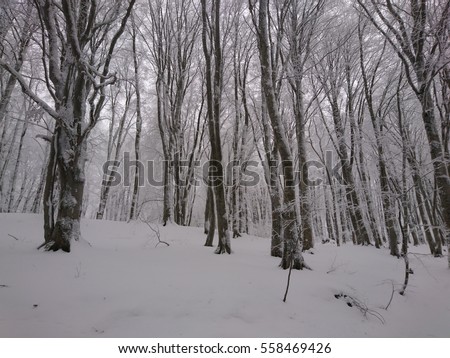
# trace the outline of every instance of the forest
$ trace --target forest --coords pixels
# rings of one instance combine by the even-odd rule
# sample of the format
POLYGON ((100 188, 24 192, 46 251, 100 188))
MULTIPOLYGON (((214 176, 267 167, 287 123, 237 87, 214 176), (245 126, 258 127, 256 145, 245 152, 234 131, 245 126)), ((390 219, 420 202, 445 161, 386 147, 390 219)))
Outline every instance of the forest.
MULTIPOLYGON (((36 255, 63 251, 61 266, 84 241, 104 240, 115 230, 143 230, 156 241, 158 250, 173 248, 173 237, 195 236, 197 251, 213 246, 208 263, 226 266, 226 257, 252 252, 266 238, 261 253, 277 259, 269 264, 282 273, 284 302, 288 296, 292 272, 299 281, 302 275, 312 275, 321 264, 316 257, 329 250, 344 250, 350 262, 362 249, 367 260, 378 257, 402 272, 391 291, 404 296, 419 264, 417 252, 436 269, 450 267, 450 0, 20 0, 0 1, 0 239, 12 246, 24 239, 12 229, 29 226, 36 255), (90 224, 89 235, 84 234, 83 221, 90 224)), ((358 300, 337 291, 335 298, 345 298, 348 306, 366 307, 358 300)), ((328 272, 338 268, 328 261, 328 272)))

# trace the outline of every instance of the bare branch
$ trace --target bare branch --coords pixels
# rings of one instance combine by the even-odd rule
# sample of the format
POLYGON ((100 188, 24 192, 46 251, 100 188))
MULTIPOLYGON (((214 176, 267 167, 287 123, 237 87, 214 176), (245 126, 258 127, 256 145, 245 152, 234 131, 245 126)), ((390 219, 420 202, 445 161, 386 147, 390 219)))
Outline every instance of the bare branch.
POLYGON ((15 77, 21 86, 23 92, 28 95, 31 99, 43 109, 52 117, 60 122, 60 117, 57 112, 53 109, 35 93, 31 90, 29 86, 21 74, 16 71, 11 65, 0 58, 0 66, 6 69, 9 73, 15 77))

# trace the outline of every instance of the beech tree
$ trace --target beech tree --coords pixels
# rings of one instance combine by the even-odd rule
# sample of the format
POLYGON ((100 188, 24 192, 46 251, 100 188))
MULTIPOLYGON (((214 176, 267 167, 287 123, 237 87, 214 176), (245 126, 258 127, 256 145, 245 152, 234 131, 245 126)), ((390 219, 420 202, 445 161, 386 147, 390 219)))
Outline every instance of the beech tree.
MULTIPOLYGON (((132 13, 132 47, 134 71, 134 82, 136 97, 136 129, 134 145, 135 157, 136 162, 139 162, 140 158, 140 147, 142 127, 143 117, 142 119, 141 100, 141 91, 139 67, 140 63, 139 62, 137 47, 137 32, 135 19, 132 13)), ((135 219, 138 215, 138 203, 140 182, 141 170, 140 166, 136 164, 133 183, 133 191, 130 209, 129 219, 135 219)))
MULTIPOLYGON (((10 120, 8 113, 12 108, 11 102, 17 82, 17 78, 12 74, 6 71, 1 66, 0 79, 1 77, 0 122, 0 210, 10 211, 14 193, 13 194, 21 154, 23 141, 28 125, 27 113, 23 106, 21 111, 20 117, 24 117, 22 123, 16 120, 10 120), (8 196, 5 192, 5 174, 9 165, 13 160, 13 151, 15 151, 15 142, 19 140, 20 143, 12 177, 7 186, 10 191, 8 196), (14 126, 13 132, 7 132, 14 126), (23 132, 20 136, 18 132, 23 132)), ((0 20, 0 40, 2 44, 0 48, 0 59, 6 61, 11 60, 9 64, 16 72, 20 72, 25 62, 31 39, 33 33, 37 28, 36 12, 31 1, 27 1, 22 4, 12 3, 5 3, 1 5, 0 20)), ((31 85, 32 81, 30 80, 27 85, 31 85)), ((25 100, 19 99, 24 103, 27 104, 25 100)))
POLYGON ((100 192, 100 199, 98 208, 96 214, 96 219, 103 219, 114 180, 113 172, 117 170, 121 163, 122 155, 122 151, 126 137, 130 130, 132 123, 130 116, 131 106, 131 102, 135 92, 135 88, 128 78, 126 73, 119 74, 119 85, 110 88, 109 95, 109 100, 110 104, 109 109, 111 116, 108 131, 108 140, 106 157, 106 161, 112 163, 103 174, 102 182, 100 192), (124 106, 120 104, 121 100, 124 100, 124 106))
MULTIPOLYGON (((284 228, 284 245, 283 256, 281 267, 284 269, 292 268, 297 269, 303 269, 304 264, 302 253, 302 241, 300 235, 300 230, 299 219, 296 212, 296 199, 293 155, 286 136, 274 86, 275 82, 274 75, 274 68, 272 67, 271 46, 269 39, 269 5, 267 0, 261 0, 259 3, 257 32, 259 53, 261 68, 262 86, 267 108, 268 114, 274 135, 275 144, 280 155, 284 179, 283 199, 282 210, 284 228)), ((250 1, 250 11, 254 11, 254 4, 250 1)))
POLYGON ((222 91, 223 79, 223 61, 220 19, 221 4, 220 0, 213 0, 210 2, 206 0, 202 0, 201 4, 202 26, 202 43, 205 62, 205 70, 207 113, 207 117, 209 132, 209 136, 211 147, 211 154, 209 163, 208 186, 212 186, 213 190, 216 215, 216 219, 218 231, 218 246, 215 252, 218 254, 226 253, 231 254, 231 244, 230 239, 231 235, 228 227, 229 223, 225 195, 225 187, 220 128, 222 91))
MULTIPOLYGON (((450 243, 450 189, 449 160, 445 154, 448 149, 444 149, 435 114, 435 101, 432 90, 434 80, 448 65, 448 31, 450 19, 450 1, 446 1, 432 4, 424 0, 413 0, 409 2, 402 1, 400 6, 388 0, 384 3, 374 0, 367 3, 360 0, 356 0, 365 15, 395 50, 403 65, 408 83, 416 96, 422 108, 422 118, 429 145, 430 156, 433 161, 434 173, 443 213, 443 217, 447 231, 447 242, 450 243), (399 11, 406 7, 408 11, 399 11)), ((448 258, 450 267, 450 249, 448 258)))
POLYGON ((375 95, 377 75, 382 65, 382 60, 386 53, 386 42, 381 48, 380 54, 375 61, 373 61, 372 67, 369 71, 365 58, 367 52, 364 48, 364 30, 366 26, 362 25, 360 20, 358 26, 359 54, 361 71, 363 82, 365 101, 374 132, 378 157, 379 180, 381 189, 382 203, 385 222, 390 244, 392 255, 398 256, 398 237, 396 229, 396 221, 394 205, 392 202, 392 192, 389 183, 389 174, 385 156, 384 136, 384 132, 386 128, 384 106, 388 103, 387 92, 389 88, 389 84, 385 85, 385 90, 380 98, 379 103, 375 103, 375 95))
POLYGON ((44 212, 44 248, 69 251, 71 242, 80 238, 80 218, 86 216, 99 219, 132 220, 145 217, 179 225, 205 225, 206 246, 211 246, 217 229, 219 236, 218 253, 231 253, 230 237, 245 239, 244 233, 271 236, 270 255, 281 258, 281 268, 305 268, 302 253, 321 241, 341 246, 350 244, 388 247, 391 256, 407 258, 410 245, 427 244, 432 255, 441 257, 449 240, 450 73, 449 52, 450 1, 400 0, 357 0, 353 2, 290 0, 227 0, 151 0, 147 2, 94 0, 19 0, 0 3, 0 210, 11 212, 44 212), (118 187, 115 175, 124 163, 133 165, 126 185, 118 187), (249 187, 247 177, 261 174, 265 182, 249 187), (164 168, 144 171, 144 158, 149 166, 162 161, 164 168), (141 185, 146 173, 163 178, 151 178, 151 188, 141 185), (208 188, 198 187, 200 176, 208 181, 208 188), (206 164, 207 169, 199 175, 199 164, 206 164), (262 166, 249 168, 258 159, 262 166))
POLYGON ((42 43, 41 44, 47 90, 55 105, 49 105, 43 96, 32 91, 24 77, 11 63, 2 58, 0 63, 19 83, 25 93, 48 113, 55 121, 54 143, 60 193, 57 217, 50 236, 45 238, 45 247, 49 250, 62 250, 69 253, 71 242, 80 238, 80 223, 85 177, 85 168, 87 138, 97 121, 105 100, 105 87, 115 82, 115 76, 110 73, 110 66, 115 47, 124 30, 135 1, 131 0, 124 4, 119 0, 107 11, 95 1, 81 1, 76 4, 70 1, 36 0, 34 4, 37 10, 41 26, 42 43))
MULTIPOLYGON (((195 3, 191 1, 183 1, 175 2, 158 0, 149 2, 147 19, 149 24, 144 26, 142 33, 156 77, 155 83, 158 130, 161 138, 164 162, 163 211, 162 220, 164 225, 168 222, 174 222, 181 225, 186 225, 189 194, 192 186, 183 179, 187 178, 192 179, 194 158, 191 154, 197 150, 199 144, 198 137, 202 128, 194 125, 195 130, 192 138, 187 138, 185 131, 192 122, 188 117, 196 117, 196 106, 187 103, 190 97, 189 90, 194 90, 194 74, 197 70, 194 60, 197 53, 200 24, 200 17, 195 12, 195 3), (195 146, 186 154, 188 147, 186 140, 193 139, 195 146), (186 169, 183 164, 186 160, 188 164, 186 169)), ((203 108, 203 103, 197 107, 203 108)))
POLYGON ((295 0, 291 2, 288 43, 289 43, 290 67, 288 74, 289 84, 292 91, 293 111, 295 123, 298 155, 298 164, 300 171, 299 186, 300 200, 301 229, 303 236, 303 250, 308 250, 313 247, 313 234, 312 230, 308 184, 308 174, 306 142, 306 128, 307 120, 305 111, 304 86, 305 67, 310 56, 313 37, 318 20, 324 8, 324 1, 310 2, 311 3, 295 0))

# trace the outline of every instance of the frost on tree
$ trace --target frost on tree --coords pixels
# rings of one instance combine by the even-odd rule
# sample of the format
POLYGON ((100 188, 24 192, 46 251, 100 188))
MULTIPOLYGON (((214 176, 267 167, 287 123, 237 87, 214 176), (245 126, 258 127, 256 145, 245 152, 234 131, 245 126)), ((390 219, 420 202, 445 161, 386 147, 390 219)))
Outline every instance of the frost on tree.
MULTIPOLYGON (((51 217, 45 217, 45 246, 47 250, 62 250, 69 253, 71 242, 80 238, 80 226, 85 178, 85 168, 87 140, 99 117, 106 98, 104 88, 115 82, 115 75, 110 73, 110 66, 116 45, 125 28, 126 23, 131 13, 135 0, 114 3, 108 12, 95 1, 82 0, 77 2, 50 0, 37 0, 33 2, 37 10, 40 23, 42 56, 45 68, 45 80, 48 94, 53 100, 53 107, 29 87, 28 82, 21 73, 8 62, 2 59, 0 63, 20 84, 23 91, 55 120, 55 128, 52 140, 55 149, 49 152, 54 156, 49 162, 54 161, 57 165, 59 190, 60 190, 56 218, 53 225, 53 211, 45 211, 51 217)), ((46 185, 54 185, 48 181, 46 185)))

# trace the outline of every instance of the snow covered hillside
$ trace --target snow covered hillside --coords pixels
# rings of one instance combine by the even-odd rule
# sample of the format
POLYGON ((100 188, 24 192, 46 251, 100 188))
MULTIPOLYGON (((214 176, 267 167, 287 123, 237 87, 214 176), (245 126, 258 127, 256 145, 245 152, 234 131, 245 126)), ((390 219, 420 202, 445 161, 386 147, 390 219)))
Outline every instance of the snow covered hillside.
POLYGON ((450 337, 450 277, 445 258, 436 259, 426 255, 426 247, 412 247, 410 256, 413 272, 405 296, 394 293, 389 309, 385 310, 391 298, 393 285, 397 290, 403 279, 404 261, 393 258, 386 249, 348 245, 339 248, 329 244, 317 244, 313 254, 304 254, 313 271, 294 271, 287 303, 282 302, 288 272, 277 268, 279 260, 269 256, 270 243, 268 239, 244 235, 232 242, 233 255, 214 255, 214 248, 203 247, 205 236, 200 228, 174 227, 159 227, 161 239, 169 243, 155 246, 158 241, 155 233, 142 223, 124 223, 105 221, 84 220, 82 224, 83 241, 73 245, 71 254, 42 252, 35 249, 43 241, 42 216, 18 214, 0 214, 0 337, 318 337, 450 337))

